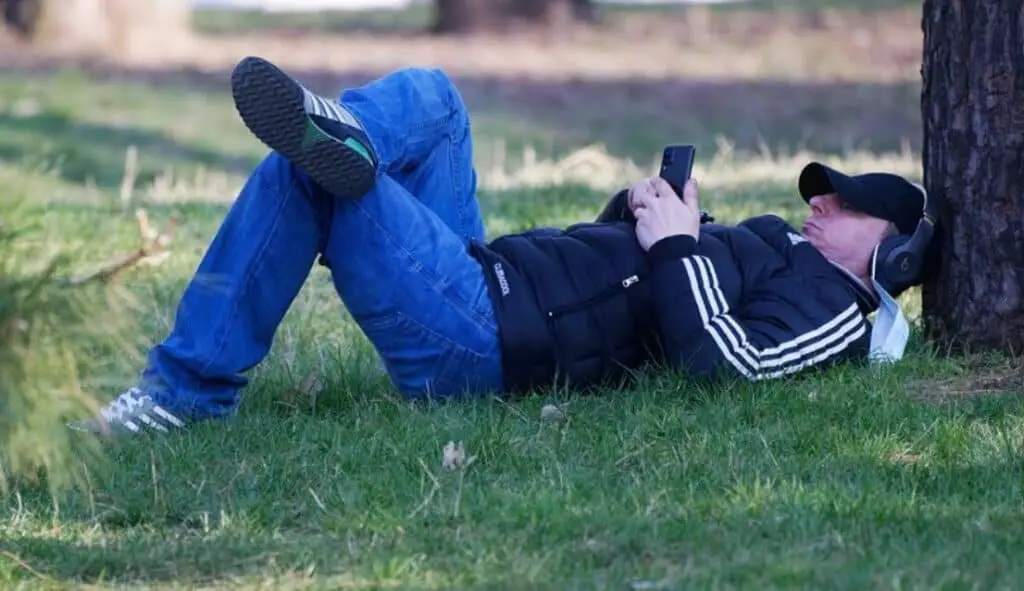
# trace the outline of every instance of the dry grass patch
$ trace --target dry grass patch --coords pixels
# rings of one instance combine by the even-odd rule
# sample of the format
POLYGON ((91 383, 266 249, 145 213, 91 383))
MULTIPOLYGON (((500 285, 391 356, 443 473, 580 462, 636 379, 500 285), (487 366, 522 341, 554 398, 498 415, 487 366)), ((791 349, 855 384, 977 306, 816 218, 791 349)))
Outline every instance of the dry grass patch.
POLYGON ((939 378, 923 378, 912 383, 908 389, 918 401, 938 404, 990 397, 1012 396, 1024 394, 1024 359, 1011 357, 997 362, 993 362, 982 359, 966 361, 958 375, 939 378))
MULTIPOLYGON (((524 75, 538 80, 595 79, 705 77, 735 79, 834 80, 888 82, 916 79, 921 58, 922 37, 919 8, 878 11, 833 10, 817 11, 738 11, 723 13, 692 9, 678 11, 611 15, 602 26, 563 29, 553 32, 510 32, 504 35, 483 35, 464 38, 440 38, 412 30, 390 35, 379 31, 349 31, 333 34, 328 31, 264 31, 248 34, 200 36, 171 51, 166 44, 151 44, 107 57, 117 63, 139 67, 222 69, 231 67, 243 54, 258 53, 293 69, 341 72, 383 71, 414 64, 440 66, 459 76, 515 77, 524 75)), ((4 50, 7 59, 17 52, 12 48, 4 50)))

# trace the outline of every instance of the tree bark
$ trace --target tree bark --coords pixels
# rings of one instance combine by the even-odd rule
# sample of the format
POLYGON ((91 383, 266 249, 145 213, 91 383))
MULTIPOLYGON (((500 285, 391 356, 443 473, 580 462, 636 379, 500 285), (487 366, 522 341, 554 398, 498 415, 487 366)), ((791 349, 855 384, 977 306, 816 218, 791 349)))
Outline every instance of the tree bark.
POLYGON ((536 26, 559 26, 575 21, 595 22, 596 18, 596 11, 592 0, 435 0, 435 12, 436 16, 433 28, 434 32, 444 34, 466 34, 504 28, 512 22, 516 21, 536 26))
POLYGON ((24 38, 30 37, 41 13, 42 5, 42 0, 0 0, 0 9, 2 9, 3 22, 6 27, 18 36, 24 38))
POLYGON ((41 4, 38 21, 35 25, 31 37, 37 45, 59 50, 87 52, 103 50, 110 46, 115 30, 108 13, 105 0, 44 0, 41 4))
POLYGON ((577 21, 592 23, 598 22, 598 16, 595 4, 593 0, 570 0, 573 15, 577 21))
POLYGON ((945 202, 940 215, 940 270, 922 286, 924 328, 928 339, 950 352, 1004 351, 1015 354, 1024 351, 1024 4, 1019 0, 925 0, 923 7, 924 38, 922 108, 924 132, 924 182, 929 194, 945 202))
POLYGON ((464 34, 484 30, 492 26, 500 8, 500 3, 495 0, 435 0, 435 10, 436 16, 433 29, 435 33, 444 34, 464 34))
POLYGON ((171 53, 189 41, 191 12, 188 0, 60 0, 0 0, 3 6, 4 20, 8 26, 40 47, 53 50, 83 53, 116 53, 123 56, 140 51, 171 53))

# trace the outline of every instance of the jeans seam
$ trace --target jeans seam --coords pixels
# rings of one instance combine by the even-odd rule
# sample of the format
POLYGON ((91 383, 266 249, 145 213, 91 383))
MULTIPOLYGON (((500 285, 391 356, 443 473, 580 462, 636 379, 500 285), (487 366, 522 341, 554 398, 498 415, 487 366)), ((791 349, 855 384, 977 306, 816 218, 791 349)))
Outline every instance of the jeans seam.
MULTIPOLYGON (((266 239, 260 246, 253 263, 247 271, 241 289, 234 299, 234 304, 228 317, 228 321, 223 328, 219 336, 218 342, 206 364, 202 366, 198 373, 204 373, 208 370, 215 360, 223 351, 227 342, 227 338, 237 319, 239 309, 245 293, 251 288, 252 281, 261 269, 266 260, 264 255, 269 247, 269 243, 281 220, 281 213, 287 203, 294 195, 294 187, 278 200, 278 206, 274 211, 274 223, 266 234, 266 239)), ((261 177, 261 186, 265 183, 265 179, 261 177)))
MULTIPOLYGON (((446 101, 445 105, 449 111, 441 116, 433 119, 422 121, 416 121, 406 124, 407 129, 417 132, 429 127, 439 128, 439 132, 450 133, 448 128, 457 111, 450 101, 446 101)), ((367 137, 374 148, 380 160, 377 173, 386 172, 397 160, 395 152, 401 152, 401 150, 392 150, 386 151, 382 150, 378 139, 367 131, 367 137), (389 159, 384 160, 385 154, 389 159)), ((364 129, 367 129, 357 107, 346 103, 342 100, 338 101, 357 119, 364 129)), ((399 145, 399 142, 392 142, 393 145, 399 145)))
POLYGON ((452 380, 450 376, 457 371, 463 375, 468 374, 479 375, 479 367, 487 358, 467 348, 462 348, 455 351, 441 364, 436 373, 436 379, 430 382, 428 389, 428 396, 432 390, 441 389, 446 390, 440 397, 457 397, 461 394, 448 387, 452 380), (439 389, 434 387, 440 385, 439 389))
MULTIPOLYGON (((395 238, 393 234, 375 220, 358 201, 352 202, 359 210, 365 219, 375 227, 408 260, 415 264, 417 270, 415 274, 422 278, 431 290, 457 311, 457 313, 465 319, 470 321, 479 329, 492 329, 491 323, 477 311, 475 306, 471 303, 445 294, 436 288, 436 282, 432 281, 423 271, 427 266, 399 241, 395 238)), ((486 291, 486 280, 483 285, 486 291)))
MULTIPOLYGON (((396 312, 396 325, 420 329, 439 340, 445 346, 446 351, 432 376, 427 379, 427 386, 423 389, 416 389, 418 394, 424 394, 428 397, 433 397, 437 391, 444 390, 440 397, 444 398, 458 396, 457 392, 449 391, 449 386, 453 372, 463 376, 468 374, 479 375, 480 366, 486 362, 490 356, 477 351, 473 348, 466 346, 438 333, 405 313, 396 312)), ((403 384, 397 383, 398 388, 403 391, 407 391, 403 384)))
POLYGON ((449 167, 449 171, 452 181, 456 213, 458 219, 461 236, 464 242, 471 239, 473 230, 470 226, 466 207, 465 200, 461 198, 464 188, 461 184, 462 176, 459 169, 459 158, 455 157, 458 151, 457 147, 467 138, 463 137, 455 137, 455 134, 450 134, 449 139, 450 147, 448 151, 449 167))
POLYGON ((447 96, 445 102, 448 112, 444 123, 450 148, 448 153, 449 163, 449 172, 451 176, 455 200, 456 213, 463 241, 467 242, 472 238, 474 228, 470 227, 465 200, 458 198, 462 196, 464 188, 461 184, 462 175, 458 173, 459 159, 455 155, 461 147, 462 143, 471 137, 469 116, 466 112, 466 106, 449 79, 447 89, 447 96), (457 129, 452 125, 455 120, 459 123, 457 129))
POLYGON ((453 349, 464 350, 481 359, 486 357, 486 355, 474 349, 474 348, 458 342, 438 332, 407 314, 401 311, 396 311, 395 314, 398 319, 398 324, 424 331, 432 337, 442 342, 446 348, 453 349))
MULTIPOLYGON (((443 137, 447 136, 448 141, 452 141, 452 136, 450 128, 451 121, 455 115, 455 111, 449 107, 449 112, 443 116, 427 121, 421 121, 409 125, 409 129, 415 132, 419 132, 426 128, 437 128, 437 133, 443 137)), ((387 164, 389 166, 394 163, 394 159, 387 164)))
MULTIPOLYGON (((441 363, 437 364, 435 373, 427 379, 428 384, 424 392, 429 396, 435 390, 437 384, 444 385, 455 364, 461 367, 465 366, 467 362, 477 364, 481 363, 487 359, 488 355, 481 353, 470 347, 455 341, 446 336, 441 334, 401 311, 397 311, 393 314, 395 318, 393 328, 404 329, 422 330, 437 341, 445 350, 441 363)), ((408 389, 388 369, 388 374, 402 392, 408 394, 411 390, 417 395, 424 393, 421 388, 408 389)))
MULTIPOLYGON (((454 155, 460 150, 454 149, 471 138, 470 120, 466 114, 464 104, 457 108, 449 89, 449 100, 447 104, 449 111, 445 124, 450 148, 448 152, 449 164, 449 172, 451 176, 455 197, 461 196, 464 190, 461 181, 463 177, 457 169, 461 160, 454 155), (452 120, 456 119, 461 114, 463 124, 456 129, 452 129, 452 120)), ((455 207, 464 245, 474 238, 473 232, 467 212, 467 199, 455 198, 455 207)), ((493 330, 497 329, 496 322, 493 318, 493 307, 490 315, 479 309, 477 305, 467 302, 467 308, 478 324, 482 324, 493 330)), ((484 284, 485 293, 489 292, 485 279, 484 284)), ((481 274, 485 270, 481 266, 481 274)))

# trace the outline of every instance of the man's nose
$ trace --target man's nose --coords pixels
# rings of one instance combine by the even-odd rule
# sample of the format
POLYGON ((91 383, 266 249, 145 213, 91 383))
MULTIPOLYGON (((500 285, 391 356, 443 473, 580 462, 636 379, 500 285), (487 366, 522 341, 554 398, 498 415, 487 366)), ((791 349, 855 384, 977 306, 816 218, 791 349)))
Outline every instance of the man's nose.
POLYGON ((814 214, 818 216, 826 217, 830 211, 827 200, 822 196, 816 196, 809 199, 809 204, 814 214))

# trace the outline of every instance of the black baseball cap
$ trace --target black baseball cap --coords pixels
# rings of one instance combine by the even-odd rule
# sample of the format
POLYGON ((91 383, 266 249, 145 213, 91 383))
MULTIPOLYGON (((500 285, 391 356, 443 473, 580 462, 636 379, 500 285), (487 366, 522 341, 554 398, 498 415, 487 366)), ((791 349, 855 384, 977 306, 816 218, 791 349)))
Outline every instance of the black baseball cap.
POLYGON ((816 195, 836 193, 840 199, 855 209, 874 217, 892 222, 901 234, 912 234, 921 220, 927 196, 925 189, 920 185, 895 174, 880 172, 867 173, 853 176, 845 174, 819 162, 812 162, 804 167, 799 177, 798 185, 801 196, 807 202, 816 195))

